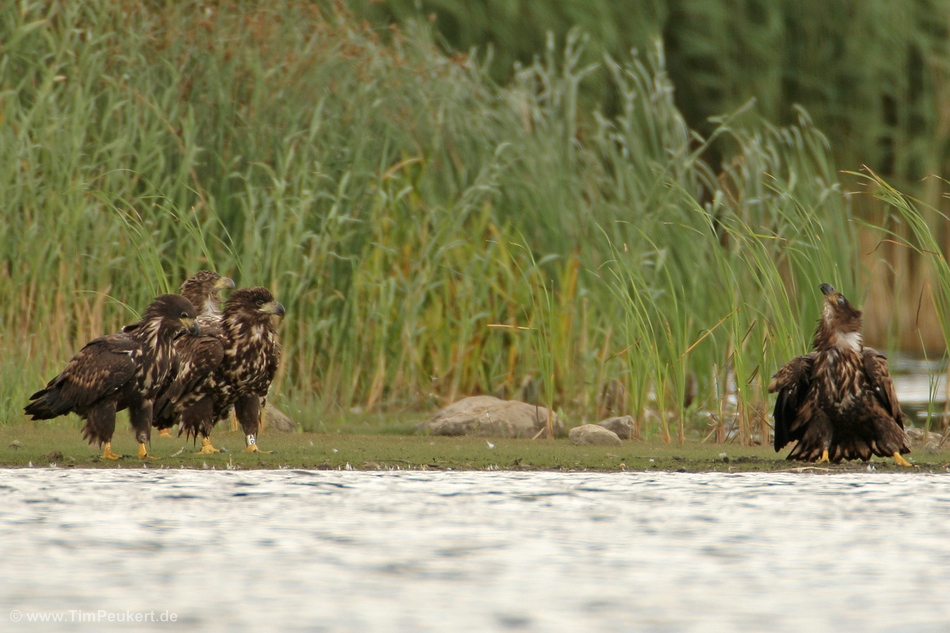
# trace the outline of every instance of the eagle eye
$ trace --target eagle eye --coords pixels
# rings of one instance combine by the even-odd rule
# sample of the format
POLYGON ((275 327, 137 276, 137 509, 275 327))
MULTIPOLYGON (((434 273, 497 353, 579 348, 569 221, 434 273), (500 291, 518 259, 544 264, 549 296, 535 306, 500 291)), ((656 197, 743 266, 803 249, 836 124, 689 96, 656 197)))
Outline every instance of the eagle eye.
POLYGON ((183 319, 188 318, 187 312, 186 311, 182 311, 180 317, 181 318, 183 319))
POLYGON ((255 304, 259 307, 263 306, 264 305, 264 301, 262 299, 258 299, 255 304))

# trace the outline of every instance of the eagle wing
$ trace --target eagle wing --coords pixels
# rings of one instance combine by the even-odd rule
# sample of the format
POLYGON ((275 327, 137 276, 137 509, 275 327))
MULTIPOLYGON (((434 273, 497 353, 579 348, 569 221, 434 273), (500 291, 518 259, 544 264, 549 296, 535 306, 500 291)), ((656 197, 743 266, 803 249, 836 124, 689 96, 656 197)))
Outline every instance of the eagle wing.
POLYGON ((773 415, 775 423, 774 434, 774 447, 776 452, 793 440, 800 439, 803 433, 800 413, 811 384, 814 362, 817 354, 813 352, 805 355, 796 357, 781 367, 771 379, 768 389, 770 393, 778 393, 773 415))
POLYGON ((220 364, 224 356, 224 347, 220 332, 220 327, 213 327, 203 324, 198 336, 180 338, 176 343, 176 350, 179 364, 177 373, 168 387, 156 400, 155 417, 156 422, 163 420, 164 424, 160 423, 156 426, 169 426, 175 422, 177 411, 188 404, 188 400, 214 371, 220 364))
POLYGON ((82 412, 98 401, 115 393, 134 377, 136 369, 135 357, 141 354, 141 344, 126 336, 120 334, 101 337, 89 342, 69 362, 64 370, 49 382, 47 386, 30 397, 31 402, 24 410, 35 419, 48 419, 73 411, 82 412))
POLYGON ((866 347, 862 352, 865 372, 870 386, 876 399, 880 404, 891 416, 900 427, 904 429, 904 414, 899 405, 893 381, 890 375, 886 356, 875 349, 866 347))

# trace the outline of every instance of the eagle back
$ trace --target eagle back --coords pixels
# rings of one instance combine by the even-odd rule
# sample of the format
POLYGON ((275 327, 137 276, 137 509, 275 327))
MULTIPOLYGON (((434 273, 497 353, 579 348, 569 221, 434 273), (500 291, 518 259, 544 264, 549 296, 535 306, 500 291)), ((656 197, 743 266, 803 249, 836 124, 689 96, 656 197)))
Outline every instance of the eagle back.
POLYGON ((86 344, 59 375, 49 382, 46 389, 33 395, 32 400, 47 392, 57 392, 56 402, 57 416, 71 410, 81 415, 104 400, 115 399, 120 410, 126 406, 120 401, 128 399, 127 394, 134 393, 137 385, 136 374, 142 354, 141 346, 125 334, 114 334, 95 339, 86 344))
POLYGON ((173 381, 156 403, 156 415, 164 414, 165 408, 171 405, 180 410, 198 401, 204 395, 201 386, 218 366, 222 360, 224 338, 220 315, 199 315, 196 320, 199 327, 199 334, 195 336, 182 336, 175 340, 175 354, 178 360, 178 367, 173 381))
POLYGON ((253 319, 227 318, 222 321, 225 343, 222 361, 207 383, 205 390, 214 395, 215 418, 220 419, 226 415, 230 406, 241 396, 252 394, 265 397, 278 368, 281 350, 277 334, 269 320, 253 319))
POLYGON ((163 327, 161 318, 152 318, 141 323, 120 336, 126 336, 138 343, 139 347, 133 359, 136 367, 132 380, 132 388, 146 399, 153 399, 177 369, 177 356, 174 351, 174 333, 163 327))

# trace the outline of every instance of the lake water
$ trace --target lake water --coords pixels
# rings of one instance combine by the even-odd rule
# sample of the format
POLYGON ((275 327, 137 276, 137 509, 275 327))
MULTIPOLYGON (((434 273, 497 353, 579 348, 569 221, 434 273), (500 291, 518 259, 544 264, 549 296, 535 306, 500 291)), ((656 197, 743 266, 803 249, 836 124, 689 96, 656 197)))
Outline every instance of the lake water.
POLYGON ((943 474, 754 474, 256 471, 0 469, 0 630, 5 631, 496 631, 950 631, 950 478, 943 474))

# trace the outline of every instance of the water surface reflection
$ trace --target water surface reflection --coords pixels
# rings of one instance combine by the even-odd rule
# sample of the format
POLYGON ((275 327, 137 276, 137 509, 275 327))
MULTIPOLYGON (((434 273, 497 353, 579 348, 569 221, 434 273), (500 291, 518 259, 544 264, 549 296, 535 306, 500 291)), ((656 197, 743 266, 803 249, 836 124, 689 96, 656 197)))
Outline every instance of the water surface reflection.
POLYGON ((947 476, 915 474, 756 474, 438 472, 368 473, 364 472, 0 469, 0 536, 6 550, 0 561, 0 629, 32 631, 88 630, 369 631, 738 631, 945 630, 949 629, 950 493, 947 476), (176 621, 107 622, 140 614, 175 615, 176 621), (31 623, 26 619, 58 615, 65 623, 31 623), (75 622, 92 613, 97 622, 75 622), (14 609, 23 620, 9 622, 14 609))

